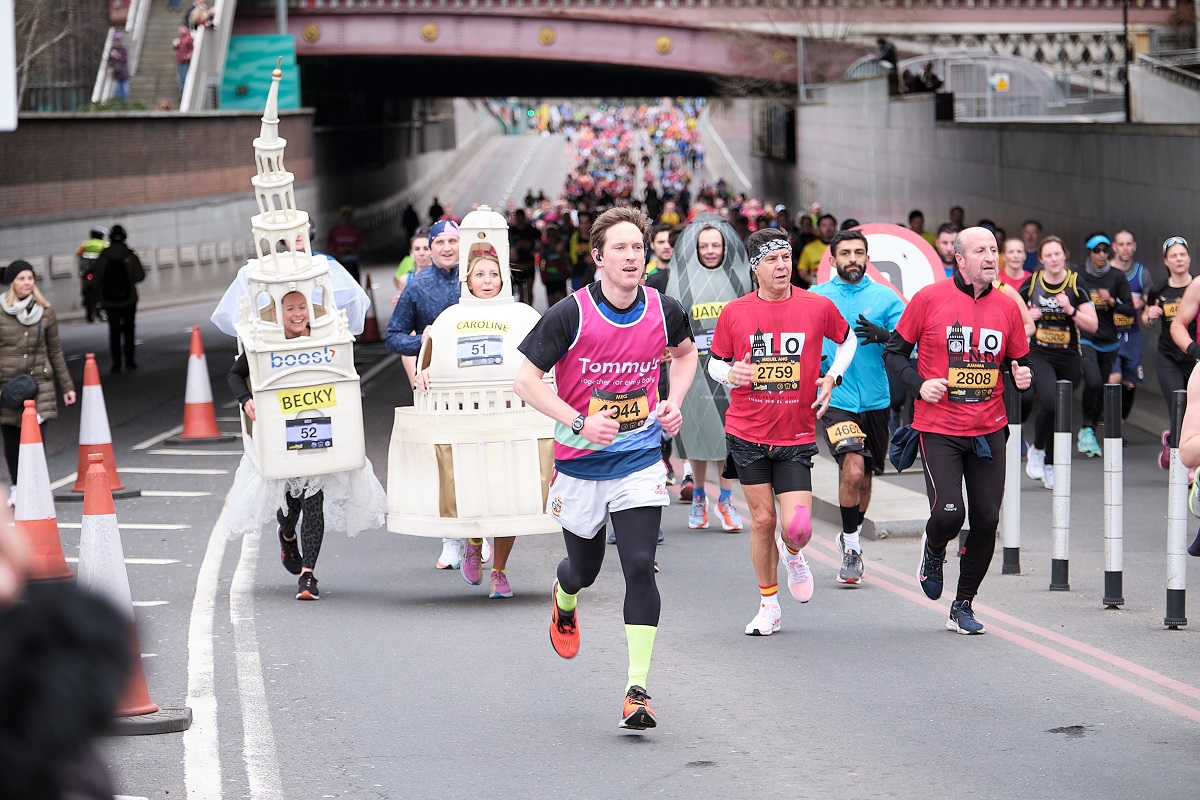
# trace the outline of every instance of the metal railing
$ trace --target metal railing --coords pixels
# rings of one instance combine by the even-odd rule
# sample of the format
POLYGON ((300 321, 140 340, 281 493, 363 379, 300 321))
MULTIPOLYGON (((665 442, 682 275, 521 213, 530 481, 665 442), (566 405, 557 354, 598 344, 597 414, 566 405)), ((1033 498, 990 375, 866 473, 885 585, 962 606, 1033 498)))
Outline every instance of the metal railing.
POLYGON ((1200 65, 1200 50, 1187 50, 1148 56, 1140 53, 1136 55, 1136 63, 1159 76, 1194 90, 1200 90, 1200 74, 1183 68, 1185 66, 1195 66, 1200 65))
MULTIPOLYGON (((781 8, 818 11, 839 5, 828 0, 789 0, 785 3, 778 0, 386 0, 287 0, 288 9, 302 12, 333 13, 375 12, 399 9, 417 9, 425 13, 438 9, 469 10, 477 8, 530 9, 535 10, 603 8, 698 9, 723 8, 775 10, 781 8)), ((979 0, 908 0, 903 4, 906 9, 930 8, 939 12, 945 9, 979 9, 979 0)), ((1121 8, 1120 0, 1091 0, 1087 4, 1054 2, 1054 6, 1069 10, 1076 9, 1084 13, 1121 8)), ((1040 10, 1049 4, 1044 0, 1008 0, 1000 5, 1008 10, 1040 10)), ((1156 9, 1173 9, 1192 0, 1145 0, 1145 7, 1156 9)), ((249 9, 256 13, 274 13, 276 0, 250 0, 249 9)), ((894 0, 868 0, 854 7, 894 9, 898 4, 894 0)))
POLYGON ((218 105, 219 95, 237 4, 237 0, 221 0, 213 10, 213 27, 200 27, 194 33, 193 55, 180 100, 180 112, 191 112, 216 109, 218 105))
MULTIPOLYGON (((124 28, 130 79, 136 74, 143 40, 152 0, 131 0, 130 8, 124 28)), ((115 26, 108 29, 91 98, 91 103, 98 103, 113 98, 113 80, 108 71, 108 62, 114 39, 114 35, 119 30, 115 26)))

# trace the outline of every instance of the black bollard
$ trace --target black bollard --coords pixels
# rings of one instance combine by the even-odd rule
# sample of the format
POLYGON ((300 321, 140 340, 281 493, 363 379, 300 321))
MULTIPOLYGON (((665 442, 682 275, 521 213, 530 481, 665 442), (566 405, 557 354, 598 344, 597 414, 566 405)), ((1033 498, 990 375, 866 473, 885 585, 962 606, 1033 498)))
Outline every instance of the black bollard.
POLYGON ((1103 397, 1104 431, 1103 449, 1104 459, 1104 498, 1105 506, 1104 531, 1105 572, 1102 603, 1107 608, 1116 608, 1124 604, 1123 591, 1123 450, 1122 427, 1122 385, 1109 383, 1105 385, 1103 397))
POLYGON ((1170 460, 1167 515, 1167 592, 1164 625, 1171 629, 1177 629, 1187 625, 1186 607, 1187 483, 1187 468, 1182 465, 1179 455, 1181 427, 1187 403, 1187 391, 1176 390, 1173 397, 1171 427, 1168 442, 1170 449, 1170 460))

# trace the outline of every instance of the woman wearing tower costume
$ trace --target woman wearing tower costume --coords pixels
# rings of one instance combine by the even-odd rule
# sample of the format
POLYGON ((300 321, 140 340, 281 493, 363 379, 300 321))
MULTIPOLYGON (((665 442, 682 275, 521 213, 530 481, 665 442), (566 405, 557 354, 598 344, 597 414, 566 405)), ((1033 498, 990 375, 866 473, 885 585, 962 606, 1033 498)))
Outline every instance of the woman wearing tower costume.
MULTIPOLYGON (((706 367, 717 318, 725 304, 751 291, 749 259, 744 245, 731 225, 715 214, 702 212, 682 232, 676 242, 666 294, 680 301, 688 315, 700 358, 697 374, 680 408, 686 422, 675 437, 680 457, 689 460, 695 488, 685 475, 680 499, 692 501, 689 528, 707 528, 709 524, 705 483, 708 462, 724 462, 726 457, 724 419, 729 403, 729 391, 710 377, 706 367)), ((717 511, 724 531, 740 531, 743 525, 731 501, 732 480, 722 477, 717 511)))
POLYGON ((260 213, 251 219, 257 257, 243 267, 211 317, 221 331, 238 337, 240 354, 229 374, 229 383, 239 403, 245 451, 222 515, 231 537, 258 533, 264 525, 276 523, 284 568, 299 577, 297 600, 315 600, 320 598, 314 571, 326 526, 352 534, 384 525, 387 499, 365 453, 359 382, 353 359, 353 335, 361 332, 369 299, 343 268, 330 258, 312 255, 308 214, 296 208, 292 175, 282 166, 286 141, 278 136, 277 97, 281 71, 276 67, 255 149, 258 174, 253 180, 260 213))

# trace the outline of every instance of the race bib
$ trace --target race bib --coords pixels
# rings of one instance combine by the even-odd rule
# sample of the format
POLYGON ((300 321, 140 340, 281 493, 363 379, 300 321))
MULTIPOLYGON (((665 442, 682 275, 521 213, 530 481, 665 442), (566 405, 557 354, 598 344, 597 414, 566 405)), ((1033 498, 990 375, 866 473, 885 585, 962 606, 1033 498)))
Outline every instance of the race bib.
POLYGON ((826 434, 831 447, 838 452, 851 447, 863 448, 866 441, 866 436, 856 421, 848 420, 834 424, 826 429, 826 434))
POLYGON ((1113 317, 1114 325, 1119 329, 1129 329, 1133 327, 1134 323, 1134 317, 1119 313, 1114 313, 1113 317))
POLYGON ((471 336, 460 336, 457 340, 457 362, 459 368, 490 365, 498 365, 503 363, 503 336, 497 335, 475 335, 471 336))
POLYGON ((332 432, 331 419, 326 416, 285 421, 286 443, 286 450, 291 451, 322 450, 332 447, 332 432))
POLYGON ((1174 320, 1178 313, 1180 302, 1178 301, 1173 301, 1162 304, 1163 316, 1165 320, 1168 324, 1174 320))
POLYGON ((990 400, 999 382, 999 370, 996 362, 961 362, 949 368, 947 393, 951 402, 974 403, 990 400))
POLYGON ((1040 343, 1045 345, 1059 347, 1065 347, 1069 346, 1071 338, 1071 331, 1067 329, 1055 328, 1046 328, 1038 327, 1035 333, 1035 340, 1040 343))
POLYGON ((626 432, 638 429, 645 423, 649 416, 649 403, 646 389, 616 393, 595 388, 589 403, 588 416, 615 408, 618 412, 610 418, 619 423, 618 432, 626 432))
POLYGON ((800 369, 799 368, 799 356, 777 355, 752 356, 752 391, 780 392, 798 390, 799 386, 800 369))
POLYGON ((707 352, 711 349, 711 345, 714 335, 714 331, 708 331, 695 334, 695 345, 698 352, 702 354, 707 352))

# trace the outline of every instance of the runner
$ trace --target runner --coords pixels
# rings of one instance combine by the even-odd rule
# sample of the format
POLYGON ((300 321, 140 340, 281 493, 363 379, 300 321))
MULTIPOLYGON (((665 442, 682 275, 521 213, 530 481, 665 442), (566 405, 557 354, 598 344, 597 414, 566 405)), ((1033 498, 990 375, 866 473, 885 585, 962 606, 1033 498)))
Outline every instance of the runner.
MULTIPOLYGON (((839 500, 842 528, 836 540, 843 559, 836 582, 855 585, 861 581, 864 570, 860 537, 864 517, 870 501, 873 475, 884 474, 889 441, 890 388, 881 353, 904 309, 904 302, 892 289, 874 282, 866 273, 868 258, 868 241, 860 231, 842 231, 833 236, 830 246, 831 259, 837 274, 830 280, 813 286, 811 291, 829 298, 856 332, 859 344, 855 357, 844 374, 844 382, 834 389, 828 410, 820 419, 830 451, 839 464, 839 500)), ((824 358, 832 360, 836 351, 831 341, 824 344, 824 358)))
POLYGON ((641 286, 650 224, 647 216, 631 208, 619 206, 600 215, 591 226, 592 255, 602 279, 553 306, 519 347, 528 360, 521 365, 514 389, 526 402, 556 421, 555 474, 549 487, 547 511, 562 524, 567 555, 558 566, 549 636, 555 650, 562 658, 574 658, 580 647, 577 594, 595 581, 602 565, 605 547, 604 526, 610 519, 617 535, 617 547, 626 583, 624 618, 629 656, 628 680, 621 727, 639 730, 657 726, 645 687, 662 603, 654 576, 654 557, 662 506, 669 504, 660 452, 661 431, 674 434, 683 420, 678 407, 694 376, 697 360, 687 316, 678 302, 641 286), (671 354, 671 395, 660 403, 657 399, 658 368, 665 347, 671 354), (555 369, 556 389, 543 382, 544 374, 555 369))
POLYGON ((1003 375, 1007 374, 1022 391, 1030 386, 1029 349, 1018 308, 992 288, 998 272, 998 251, 994 234, 983 228, 968 228, 956 236, 953 249, 958 268, 953 279, 928 286, 913 296, 885 350, 885 360, 918 396, 913 426, 919 433, 930 508, 918 574, 919 583, 926 596, 936 601, 942 595, 946 546, 960 535, 965 517, 962 488, 965 477, 971 530, 960 552, 958 590, 945 627, 960 634, 984 634, 987 629, 975 619, 972 604, 992 559, 1004 486, 1007 417, 1003 399, 1003 375), (918 350, 918 369, 914 370, 908 360, 915 346, 918 350))
POLYGON ((708 367, 710 377, 730 389, 730 404, 725 416, 726 443, 751 514, 750 552, 760 593, 760 609, 744 630, 747 635, 768 636, 780 629, 782 615, 778 600, 778 564, 781 557, 786 567, 790 592, 798 602, 806 603, 813 597, 814 582, 802 550, 811 537, 812 459, 816 452, 815 421, 825 413, 832 391, 852 360, 858 341, 830 299, 791 286, 792 250, 785 232, 768 228, 753 232, 747 242, 751 264, 760 285, 755 292, 728 303, 720 313, 712 342, 708 367), (818 378, 821 361, 820 343, 827 338, 839 344, 827 374, 818 378))
MULTIPOLYGON (((1190 274, 1190 255, 1187 242, 1181 237, 1173 237, 1166 240, 1163 249, 1163 259, 1168 271, 1168 278, 1149 289, 1143 320, 1148 326, 1163 321, 1163 332, 1160 336, 1156 358, 1156 369, 1169 420, 1172 413, 1174 392, 1186 388, 1200 349, 1195 343, 1195 294, 1191 287, 1195 283, 1190 274), (1174 321, 1190 314, 1191 320, 1183 323, 1185 341, 1181 343, 1174 329, 1174 321), (1190 294, 1192 298, 1190 312, 1187 300, 1190 294)), ((1168 431, 1163 431, 1159 464, 1164 470, 1169 468, 1168 431)))
POLYGON ((1038 254, 1041 267, 1021 286, 1021 295, 1028 304, 1036 329, 1031 341, 1031 354, 1034 376, 1034 393, 1039 404, 1032 447, 1028 451, 1026 473, 1031 479, 1041 480, 1045 488, 1053 489, 1054 423, 1056 380, 1068 380, 1074 385, 1080 384, 1080 358, 1079 331, 1095 331, 1098 323, 1094 306, 1085 291, 1076 285, 1078 274, 1069 270, 1067 265, 1068 251, 1058 236, 1047 236, 1039 244, 1038 254))
MULTIPOLYGON (((720 310, 728 303, 751 290, 745 266, 747 262, 746 251, 731 225, 714 214, 706 213, 698 216, 679 236, 672 259, 667 293, 689 311, 691 329, 701 361, 705 360, 720 310)), ((728 389, 705 374, 697 377, 684 398, 682 410, 687 420, 676 439, 680 457, 688 461, 694 481, 688 523, 690 529, 708 529, 709 521, 706 482, 709 463, 716 463, 718 470, 727 456, 724 435, 726 409, 729 403, 728 389)), ((716 506, 722 529, 728 532, 742 531, 743 523, 732 502, 732 479, 722 474, 719 478, 719 497, 716 506)), ((685 479, 681 489, 681 499, 685 498, 688 482, 685 464, 685 479)))
POLYGON ((1109 383, 1122 383, 1122 418, 1127 419, 1131 411, 1137 388, 1144 382, 1144 338, 1138 320, 1146 306, 1146 293, 1150 284, 1150 276, 1141 263, 1134 260, 1137 244, 1131 231, 1123 228, 1113 236, 1113 257, 1110 264, 1124 273, 1128 282, 1135 311, 1133 315, 1116 314, 1114 318, 1119 344, 1118 356, 1115 367, 1109 377, 1109 383))
POLYGON ((1097 231, 1086 240, 1088 256, 1085 268, 1078 273, 1078 285, 1088 293, 1096 310, 1099 327, 1093 332, 1085 332, 1081 337, 1082 370, 1084 385, 1082 401, 1083 421, 1078 435, 1077 448, 1079 452, 1090 457, 1100 457, 1103 453, 1094 431, 1101 418, 1103 402, 1103 386, 1115 368, 1120 347, 1116 318, 1120 315, 1122 323, 1132 320, 1136 313, 1128 281, 1122 271, 1112 269, 1109 258, 1112 253, 1112 243, 1106 235, 1097 231))

